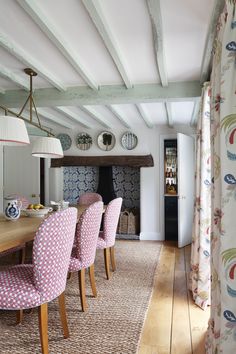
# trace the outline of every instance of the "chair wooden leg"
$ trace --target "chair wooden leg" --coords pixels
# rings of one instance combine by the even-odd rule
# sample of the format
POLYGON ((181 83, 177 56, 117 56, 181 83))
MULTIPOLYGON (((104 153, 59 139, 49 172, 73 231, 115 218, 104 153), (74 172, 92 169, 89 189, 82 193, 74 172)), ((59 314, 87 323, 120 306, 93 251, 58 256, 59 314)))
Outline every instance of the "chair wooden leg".
POLYGON ((92 264, 89 268, 90 283, 91 285, 92 292, 94 297, 97 297, 97 293, 95 280, 94 269, 94 264, 92 264))
POLYGON ((17 316, 16 314, 17 319, 16 317, 16 323, 17 325, 22 323, 23 317, 23 310, 21 309, 19 310, 17 310, 17 316))
POLYGON ((79 283, 80 295, 82 311, 85 312, 87 308, 87 305, 85 293, 85 269, 81 269, 78 273, 79 283))
POLYGON ((109 248, 105 248, 104 251, 104 257, 105 267, 107 279, 109 280, 110 276, 110 253, 109 248))
POLYGON ((111 248, 110 246, 110 251, 111 263, 113 273, 115 270, 116 272, 116 266, 115 257, 115 253, 114 246, 113 246, 111 248))
POLYGON ((26 255, 26 247, 25 247, 21 249, 20 252, 20 263, 23 264, 25 263, 26 255))
POLYGON ((38 311, 39 317, 39 322, 40 338, 41 342, 42 354, 48 354, 48 307, 47 303, 40 305, 39 308, 39 313, 38 311))
POLYGON ((69 336, 69 332, 68 328, 66 312, 65 303, 65 294, 64 292, 58 297, 59 305, 59 309, 60 317, 63 329, 64 338, 68 338, 69 336))

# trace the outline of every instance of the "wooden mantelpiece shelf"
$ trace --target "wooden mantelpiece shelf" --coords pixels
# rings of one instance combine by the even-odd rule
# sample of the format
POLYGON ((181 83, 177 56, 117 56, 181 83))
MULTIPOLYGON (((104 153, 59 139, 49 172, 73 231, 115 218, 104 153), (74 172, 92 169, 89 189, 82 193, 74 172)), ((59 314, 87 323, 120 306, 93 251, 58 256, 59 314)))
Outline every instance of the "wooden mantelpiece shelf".
POLYGON ((153 159, 152 155, 121 155, 117 156, 65 156, 59 159, 51 159, 51 167, 75 166, 120 166, 143 167, 153 167, 154 165, 153 159))

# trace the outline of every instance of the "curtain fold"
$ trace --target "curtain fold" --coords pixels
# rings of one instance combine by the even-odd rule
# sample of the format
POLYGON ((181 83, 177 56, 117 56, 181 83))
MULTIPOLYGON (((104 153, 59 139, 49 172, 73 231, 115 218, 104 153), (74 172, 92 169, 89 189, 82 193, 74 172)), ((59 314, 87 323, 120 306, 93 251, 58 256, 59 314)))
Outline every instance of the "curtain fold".
POLYGON ((211 219, 211 157, 210 134, 210 92, 209 83, 205 83, 202 92, 198 121, 196 145, 196 161, 195 184, 195 194, 194 217, 192 236, 191 255, 191 266, 189 286, 192 292, 195 303, 204 310, 209 305, 210 299, 210 233, 211 229, 210 225, 211 219))
POLYGON ((226 0, 225 7, 223 12, 219 19, 217 27, 217 35, 215 41, 213 57, 213 64, 211 78, 211 85, 212 89, 211 98, 211 137, 212 159, 212 174, 214 182, 212 190, 211 242, 211 316, 209 324, 206 342, 206 353, 212 354, 219 353, 236 353, 236 33, 235 0, 226 0))

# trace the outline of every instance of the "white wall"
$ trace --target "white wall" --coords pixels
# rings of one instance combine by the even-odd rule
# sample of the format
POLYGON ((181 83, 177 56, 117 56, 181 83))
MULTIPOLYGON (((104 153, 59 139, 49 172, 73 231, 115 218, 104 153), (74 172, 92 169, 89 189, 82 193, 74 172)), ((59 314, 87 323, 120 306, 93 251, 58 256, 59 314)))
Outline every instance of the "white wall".
MULTIPOLYGON (((141 155, 152 154, 154 161, 154 167, 141 168, 140 183, 141 181, 141 229, 140 238, 143 240, 161 240, 163 236, 161 228, 162 223, 160 219, 162 217, 161 210, 162 187, 163 181, 162 170, 160 173, 160 161, 163 155, 163 151, 160 151, 160 136, 163 135, 175 134, 179 132, 189 135, 195 133, 190 127, 184 126, 177 126, 174 128, 169 128, 165 126, 157 126, 152 129, 144 128, 131 131, 136 134, 138 138, 138 145, 134 150, 128 151, 121 146, 120 141, 122 134, 126 131, 118 128, 113 132, 117 140, 114 149, 109 152, 106 152, 99 149, 96 143, 96 138, 100 131, 82 130, 88 132, 92 137, 94 142, 91 148, 87 151, 82 151, 77 148, 76 143, 76 137, 79 131, 59 131, 56 133, 66 133, 70 135, 73 141, 72 146, 68 151, 65 151, 65 155, 69 155, 74 156, 78 155, 85 156, 112 155, 141 155)), ((49 165, 46 161, 45 168, 45 173, 46 183, 45 187, 47 204, 51 200, 58 200, 62 199, 63 188, 62 177, 62 169, 48 169, 49 165)), ((0 194, 2 189, 1 172, 0 173, 0 194)), ((2 163, 1 150, 0 152, 0 168, 2 163)))

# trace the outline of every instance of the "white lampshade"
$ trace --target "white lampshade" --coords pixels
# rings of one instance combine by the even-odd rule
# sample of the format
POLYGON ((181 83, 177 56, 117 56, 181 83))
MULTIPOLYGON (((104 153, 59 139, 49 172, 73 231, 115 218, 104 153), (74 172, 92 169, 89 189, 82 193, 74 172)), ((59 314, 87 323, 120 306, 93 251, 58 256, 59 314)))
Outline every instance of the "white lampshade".
POLYGON ((36 157, 47 158, 61 158, 64 156, 60 140, 56 138, 52 137, 41 137, 36 139, 33 143, 32 152, 32 156, 36 157))
POLYGON ((25 123, 22 119, 10 116, 0 116, 0 145, 16 146, 21 145, 26 145, 30 144, 30 142, 25 123))

